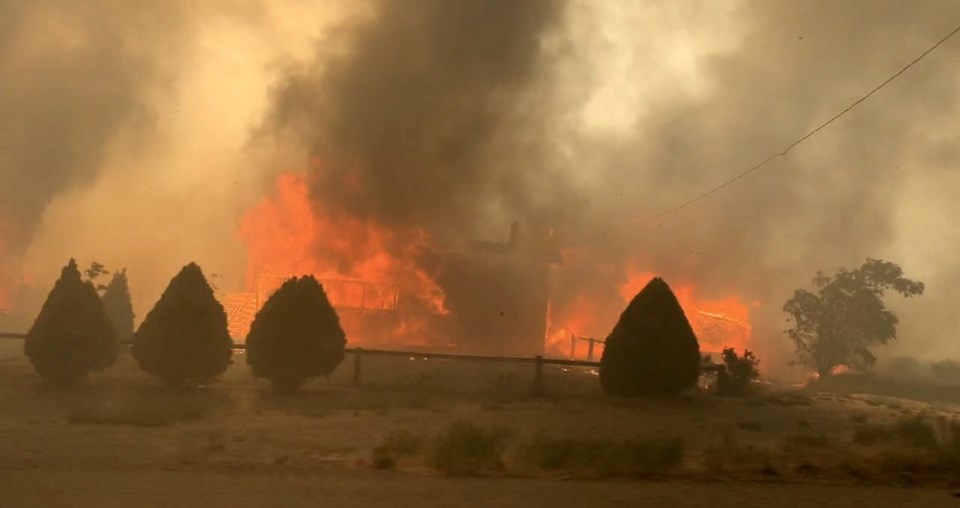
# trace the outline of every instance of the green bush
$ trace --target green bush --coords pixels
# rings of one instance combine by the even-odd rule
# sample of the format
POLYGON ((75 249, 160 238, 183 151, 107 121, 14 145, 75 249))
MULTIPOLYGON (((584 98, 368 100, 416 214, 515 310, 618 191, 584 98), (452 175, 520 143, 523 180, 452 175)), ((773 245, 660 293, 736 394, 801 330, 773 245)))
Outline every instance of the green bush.
POLYGON ((698 342, 677 299, 667 284, 661 278, 654 278, 636 295, 626 308, 606 341, 600 369, 600 380, 605 393, 618 396, 635 396, 676 394, 696 386, 700 372, 700 355, 698 342))
POLYGON ((101 371, 114 363, 118 352, 118 345, 113 329, 93 284, 82 280, 75 261, 71 259, 50 293, 25 340, 24 351, 37 372, 47 381, 62 386, 73 384, 91 371, 101 371))
POLYGON ((200 384, 208 382, 225 372, 231 362, 232 342, 227 329, 227 319, 223 307, 216 299, 199 266, 192 263, 183 268, 179 274, 172 280, 153 309, 149 312, 133 338, 133 355, 142 369, 160 378, 168 384, 175 387, 187 384, 200 384))
POLYGON ((253 321, 246 343, 247 351, 247 361, 256 377, 267 378, 279 391, 294 391, 308 378, 329 375, 344 358, 346 340, 337 315, 321 286, 313 276, 288 279, 266 302, 253 321))

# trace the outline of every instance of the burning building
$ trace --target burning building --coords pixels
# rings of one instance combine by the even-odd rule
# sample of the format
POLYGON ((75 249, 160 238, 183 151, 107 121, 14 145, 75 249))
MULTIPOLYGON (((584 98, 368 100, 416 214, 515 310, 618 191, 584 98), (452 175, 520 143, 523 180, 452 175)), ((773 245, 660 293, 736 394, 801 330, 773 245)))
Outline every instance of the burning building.
MULTIPOLYGON (((327 270, 305 271, 317 275, 337 311, 351 343, 368 347, 431 349, 454 349, 463 353, 529 356, 543 354, 550 295, 550 266, 560 261, 553 233, 523 235, 520 223, 513 223, 508 240, 502 242, 476 241, 464 247, 432 251, 430 255, 432 290, 423 294, 423 284, 404 284, 389 280, 330 277, 327 270)), ((257 272, 248 291, 225 294, 223 299, 231 332, 235 338, 242 341, 256 313, 269 296, 287 278, 302 273, 269 271, 259 266, 251 269, 257 272)))

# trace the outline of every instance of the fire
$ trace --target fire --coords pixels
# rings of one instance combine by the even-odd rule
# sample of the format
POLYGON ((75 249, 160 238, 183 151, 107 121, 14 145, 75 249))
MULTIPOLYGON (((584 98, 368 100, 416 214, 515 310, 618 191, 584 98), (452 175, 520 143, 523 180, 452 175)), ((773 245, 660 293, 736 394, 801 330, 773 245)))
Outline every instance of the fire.
MULTIPOLYGON (((591 339, 603 340, 612 328, 623 308, 656 274, 630 267, 622 274, 619 286, 614 285, 606 289, 595 289, 565 299, 563 305, 552 305, 548 318, 548 331, 546 339, 547 354, 553 356, 588 358, 591 339), (614 297, 607 293, 617 293, 614 297)), ((750 317, 750 310, 757 303, 747 302, 734 295, 721 298, 703 298, 694 285, 680 281, 668 281, 698 338, 702 353, 716 355, 728 346, 740 351, 752 347, 750 317)), ((602 349, 602 343, 594 343, 593 360, 598 359, 602 349)))
MULTIPOLYGON (((552 304, 548 309, 547 335, 545 347, 547 355, 558 357, 585 357, 589 345, 581 339, 590 339, 586 335, 592 330, 596 330, 599 324, 598 320, 601 315, 596 302, 584 293, 574 297, 563 309, 559 309, 552 304)), ((596 348, 596 353, 603 350, 596 348)), ((604 337, 595 337, 601 339, 604 337)))
MULTIPOLYGON (((287 278, 310 273, 320 279, 352 343, 370 346, 434 345, 459 341, 450 325, 444 292, 433 275, 448 273, 443 284, 450 284, 448 272, 432 274, 424 270, 426 255, 438 253, 425 230, 382 224, 371 218, 346 214, 315 199, 309 192, 316 183, 310 175, 323 176, 321 167, 309 173, 282 173, 277 177, 275 191, 254 204, 242 217, 238 234, 247 247, 248 261, 244 291, 223 295, 232 335, 239 339, 245 336, 258 309, 274 290, 287 278)), ((638 263, 625 270, 604 265, 597 274, 594 254, 580 247, 564 250, 559 266, 550 258, 539 262, 549 265, 551 283, 545 337, 531 337, 533 343, 549 356, 560 357, 599 358, 603 342, 626 303, 654 276, 651 272, 633 269, 638 263)), ((669 280, 693 328, 705 353, 719 353, 725 346, 741 350, 751 345, 750 305, 738 297, 704 298, 694 285, 681 281, 669 280)), ((509 241, 478 252, 471 262, 488 263, 492 252, 515 252, 514 230, 509 241)), ((456 295, 473 295, 472 289, 456 286, 460 292, 448 289, 451 308, 463 310, 472 306, 456 295)), ((361 192, 348 177, 341 182, 345 192, 361 192)), ((470 283, 470 269, 462 269, 461 282, 470 283)), ((471 315, 459 323, 469 323, 470 331, 478 326, 471 315)))
MULTIPOLYGON (((668 281, 687 317, 700 344, 701 351, 705 353, 718 353, 728 346, 740 351, 751 346, 750 306, 756 306, 743 301, 737 296, 729 296, 717 299, 703 299, 694 286, 682 282, 668 281)), ((620 287, 620 295, 625 303, 630 301, 646 284, 654 275, 648 272, 636 271, 629 271, 626 282, 620 287)))
POLYGON ((236 338, 245 336, 256 310, 283 281, 289 277, 310 274, 320 279, 333 305, 338 309, 342 323, 351 341, 362 343, 381 338, 372 335, 412 336, 423 332, 429 315, 445 313, 443 294, 434 280, 416 264, 427 249, 429 240, 421 229, 390 229, 372 220, 333 213, 310 199, 310 177, 300 173, 282 173, 277 178, 275 192, 257 203, 243 215, 238 233, 247 248, 246 292, 228 294, 224 298, 230 317, 231 331, 236 338), (404 319, 381 319, 382 326, 376 330, 364 330, 364 324, 373 320, 360 318, 371 313, 387 314, 402 310, 404 319))

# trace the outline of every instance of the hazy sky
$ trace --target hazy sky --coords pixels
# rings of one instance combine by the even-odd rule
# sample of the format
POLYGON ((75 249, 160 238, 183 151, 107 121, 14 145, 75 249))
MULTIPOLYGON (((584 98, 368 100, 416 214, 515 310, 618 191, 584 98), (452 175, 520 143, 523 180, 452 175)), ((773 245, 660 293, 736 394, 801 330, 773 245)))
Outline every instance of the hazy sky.
POLYGON ((237 220, 282 171, 303 171, 310 155, 359 168, 368 193, 354 200, 323 187, 314 190, 317 200, 341 200, 345 210, 430 225, 437 233, 491 237, 517 217, 537 223, 556 221, 570 242, 593 247, 575 280, 604 288, 619 284, 628 264, 696 284, 709 296, 733 294, 762 302, 754 325, 773 356, 788 351, 780 307, 789 294, 819 271, 857 265, 867 256, 890 258, 929 285, 923 299, 893 305, 902 312, 901 350, 927 358, 960 355, 953 304, 960 296, 956 191, 960 190, 960 124, 957 99, 960 39, 951 41, 866 104, 762 172, 721 194, 653 224, 639 221, 705 190, 783 147, 876 85, 953 28, 960 16, 960 3, 945 0, 821 1, 789 0, 602 2, 412 1, 329 2, 242 0, 148 4, 111 0, 81 2, 0 0, 0 253, 8 272, 33 274, 40 286, 48 285, 69 256, 129 269, 138 314, 143 315, 178 268, 191 260, 224 277, 220 285, 240 289, 245 263, 243 246, 236 237, 237 220))

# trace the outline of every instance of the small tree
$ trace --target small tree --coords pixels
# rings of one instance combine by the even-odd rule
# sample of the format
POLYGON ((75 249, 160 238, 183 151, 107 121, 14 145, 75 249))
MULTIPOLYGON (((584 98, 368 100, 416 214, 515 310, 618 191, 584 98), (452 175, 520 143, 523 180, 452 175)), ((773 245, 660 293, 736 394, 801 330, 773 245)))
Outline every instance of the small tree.
POLYGON ((117 356, 118 346, 112 327, 101 302, 93 285, 82 280, 76 262, 71 259, 52 289, 37 318, 27 335, 24 350, 37 372, 45 379, 55 384, 63 386, 73 384, 91 371, 101 371, 113 364, 117 356))
POLYGON ((883 297, 886 291, 892 290, 906 297, 923 294, 924 283, 904 278, 900 267, 893 263, 869 258, 861 267, 852 271, 842 268, 831 278, 818 273, 813 282, 817 289, 816 293, 801 289, 796 290, 792 298, 786 302, 783 309, 792 319, 793 327, 786 332, 795 345, 796 353, 795 364, 815 370, 821 376, 828 376, 838 365, 862 371, 877 362, 870 348, 896 339, 897 317, 884 306, 883 297))
POLYGON ((122 343, 130 342, 134 332, 134 314, 125 269, 114 273, 101 298, 107 314, 112 324, 117 340, 122 343))
POLYGON ((247 361, 256 377, 268 378, 276 389, 287 392, 294 391, 306 380, 313 377, 328 375, 343 360, 346 340, 338 318, 322 287, 313 276, 288 279, 266 302, 253 321, 247 340, 247 361))
POLYGON ((700 358, 699 345, 681 306, 667 284, 661 278, 653 278, 632 300, 624 311, 607 340, 601 361, 600 378, 604 392, 611 395, 630 396, 675 394, 696 386, 700 371, 700 358))
POLYGON ((99 283, 95 280, 102 275, 110 274, 110 271, 101 263, 94 261, 88 269, 84 270, 84 274, 91 283, 94 284, 95 289, 99 292, 105 290, 107 286, 99 283))
POLYGON ((735 396, 743 395, 747 393, 752 382, 759 379, 758 360, 752 352, 745 348, 743 356, 738 356, 733 348, 725 348, 722 353, 725 369, 717 374, 717 391, 720 395, 735 396))
POLYGON ((148 314, 133 337, 133 355, 143 370, 159 377, 171 386, 181 386, 188 383, 201 384, 214 379, 225 371, 231 362, 232 342, 227 329, 227 318, 222 306, 215 298, 199 266, 191 262, 172 280, 154 307, 148 314))

